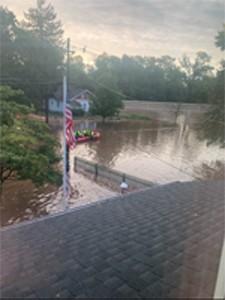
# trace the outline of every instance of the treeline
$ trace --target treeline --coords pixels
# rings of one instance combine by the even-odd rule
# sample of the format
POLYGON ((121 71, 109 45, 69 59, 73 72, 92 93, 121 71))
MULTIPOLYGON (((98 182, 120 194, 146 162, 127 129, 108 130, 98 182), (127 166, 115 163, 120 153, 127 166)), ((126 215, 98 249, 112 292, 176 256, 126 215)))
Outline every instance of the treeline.
POLYGON ((23 90, 30 101, 38 109, 42 109, 44 104, 55 89, 60 81, 62 72, 59 68, 63 63, 65 53, 63 49, 63 31, 61 22, 57 20, 57 17, 53 7, 49 4, 46 4, 44 0, 37 0, 37 7, 29 9, 24 15, 24 20, 19 22, 13 12, 4 7, 0 7, 0 32, 1 42, 0 46, 1 74, 1 84, 8 85, 14 88, 23 90))
MULTIPOLYGON (((166 101, 216 103, 221 96, 221 73, 224 74, 224 64, 217 70, 212 66, 211 57, 205 52, 198 52, 193 60, 185 55, 179 60, 169 56, 163 56, 159 58, 153 57, 130 56, 125 55, 121 58, 104 54, 98 56, 92 67, 85 65, 80 56, 71 57, 70 74, 70 81, 73 87, 91 89, 94 93, 98 93, 98 88, 103 86, 108 89, 111 93, 115 93, 125 99, 161 101, 166 101)), ((6 8, 0 7, 0 30, 1 42, 0 46, 1 64, 1 85, 8 85, 14 88, 23 90, 28 99, 39 110, 47 106, 47 98, 52 95, 62 80, 62 67, 64 63, 65 55, 63 31, 62 23, 59 21, 52 5, 48 4, 43 0, 37 0, 37 6, 25 12, 23 21, 19 22, 14 14, 6 8)), ((216 45, 224 51, 224 27, 216 36, 216 45)))
MULTIPOLYGON (((25 12, 23 21, 19 22, 13 12, 4 7, 0 7, 0 79, 1 83, 0 90, 0 126, 2 146, 0 157, 0 185, 9 178, 26 179, 31 179, 38 184, 48 181, 60 183, 61 177, 54 165, 60 160, 56 154, 58 145, 46 124, 30 117, 31 112, 45 110, 47 122, 48 116, 48 99, 62 82, 62 74, 66 55, 64 47, 63 27, 56 14, 52 5, 48 4, 43 0, 37 0, 37 5, 25 12)), ((215 137, 221 132, 224 140, 224 78, 225 62, 221 63, 219 70, 213 69, 210 56, 204 52, 198 52, 193 62, 186 55, 179 61, 167 55, 160 58, 150 57, 132 57, 125 55, 121 58, 104 54, 98 56, 92 67, 85 65, 81 57, 75 56, 71 58, 70 71, 70 82, 73 87, 82 88, 89 88, 97 96, 93 98, 92 110, 94 114, 102 116, 103 120, 109 116, 117 114, 122 106, 122 99, 191 102, 207 102, 215 104, 209 113, 210 125, 214 132, 215 137), (220 124, 220 131, 215 127, 220 124)), ((215 44, 220 50, 225 51, 225 26, 216 36, 215 44)))
POLYGON ((119 89, 124 95, 126 99, 161 101, 199 102, 208 102, 214 88, 216 79, 213 72, 213 68, 210 64, 210 56, 204 52, 198 52, 193 63, 187 56, 184 56, 178 65, 175 58, 168 56, 163 56, 159 58, 153 57, 144 57, 138 56, 132 57, 125 55, 121 58, 104 54, 100 56, 96 59, 94 70, 88 75, 99 81, 106 76, 104 74, 110 73, 116 82, 119 89))

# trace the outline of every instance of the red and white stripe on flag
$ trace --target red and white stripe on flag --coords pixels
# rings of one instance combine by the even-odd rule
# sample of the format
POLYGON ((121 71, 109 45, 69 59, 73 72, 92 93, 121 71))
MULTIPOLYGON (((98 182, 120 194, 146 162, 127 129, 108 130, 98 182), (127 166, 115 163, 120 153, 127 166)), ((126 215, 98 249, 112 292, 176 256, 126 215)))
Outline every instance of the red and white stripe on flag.
POLYGON ((69 105, 67 103, 66 108, 66 112, 65 110, 66 118, 66 142, 70 149, 71 148, 75 147, 75 137, 73 127, 73 117, 71 109, 69 105))
MULTIPOLYGON (((73 117, 70 105, 67 104, 65 108, 65 112, 66 130, 66 143, 69 149, 74 148, 75 146, 75 137, 73 127, 73 117)), ((72 187, 70 181, 70 175, 68 170, 65 175, 64 175, 66 179, 65 186, 66 184, 66 193, 67 197, 70 197, 72 194, 72 187)), ((68 161, 65 163, 69 163, 68 161)))

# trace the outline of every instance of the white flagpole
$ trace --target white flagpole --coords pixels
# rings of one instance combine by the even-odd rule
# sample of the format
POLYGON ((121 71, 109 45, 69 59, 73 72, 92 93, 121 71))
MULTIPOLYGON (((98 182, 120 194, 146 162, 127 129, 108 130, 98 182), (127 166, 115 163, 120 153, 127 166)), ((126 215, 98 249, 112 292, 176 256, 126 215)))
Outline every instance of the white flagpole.
POLYGON ((66 109, 68 93, 68 84, 69 76, 70 52, 70 40, 68 37, 67 42, 67 50, 66 48, 67 56, 67 60, 66 65, 65 72, 63 76, 63 111, 64 115, 63 122, 64 123, 63 130, 64 128, 63 136, 64 134, 63 143, 63 191, 64 207, 65 211, 68 207, 68 203, 69 195, 68 191, 69 191, 68 181, 67 166, 67 152, 66 133, 66 109))
POLYGON ((67 93, 67 78, 65 73, 63 76, 63 195, 64 205, 64 209, 67 209, 68 205, 68 200, 67 189, 68 191, 67 182, 67 158, 66 135, 66 111, 67 93))

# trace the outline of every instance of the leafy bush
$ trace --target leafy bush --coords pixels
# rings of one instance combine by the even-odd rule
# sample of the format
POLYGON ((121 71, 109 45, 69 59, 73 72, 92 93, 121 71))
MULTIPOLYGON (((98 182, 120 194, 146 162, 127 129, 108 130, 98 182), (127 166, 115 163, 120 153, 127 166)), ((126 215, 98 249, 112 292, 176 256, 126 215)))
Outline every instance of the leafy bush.
POLYGON ((28 106, 18 104, 12 101, 8 102, 0 99, 1 111, 1 122, 0 126, 1 134, 0 170, 0 180, 1 184, 12 176, 18 179, 30 179, 37 184, 42 184, 47 181, 53 183, 60 183, 61 179, 59 172, 55 169, 55 165, 60 159, 57 154, 57 149, 59 145, 55 137, 51 133, 49 127, 41 121, 32 119, 28 116, 31 110, 28 106))

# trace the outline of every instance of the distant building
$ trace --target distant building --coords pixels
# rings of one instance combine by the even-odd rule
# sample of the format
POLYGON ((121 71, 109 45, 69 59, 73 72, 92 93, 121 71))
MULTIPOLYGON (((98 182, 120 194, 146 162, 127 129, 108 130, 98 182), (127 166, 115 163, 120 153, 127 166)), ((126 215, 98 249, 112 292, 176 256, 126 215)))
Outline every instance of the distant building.
POLYGON ((85 112, 89 112, 90 108, 90 101, 91 97, 93 94, 88 89, 82 90, 84 89, 78 89, 75 91, 75 95, 70 99, 71 106, 72 105, 76 103, 79 103, 81 107, 85 112))
POLYGON ((52 97, 48 99, 48 107, 50 112, 63 112, 63 102, 60 100, 56 99, 53 97, 52 97))
MULTIPOLYGON (((94 94, 90 91, 87 89, 75 89, 69 88, 69 98, 68 103, 71 105, 72 109, 82 109, 85 113, 89 112, 90 108, 90 104, 91 98, 94 94)), ((63 106, 62 87, 59 87, 52 97, 49 98, 48 103, 49 111, 52 112, 63 112, 63 106)))

